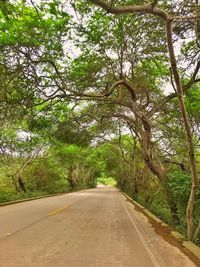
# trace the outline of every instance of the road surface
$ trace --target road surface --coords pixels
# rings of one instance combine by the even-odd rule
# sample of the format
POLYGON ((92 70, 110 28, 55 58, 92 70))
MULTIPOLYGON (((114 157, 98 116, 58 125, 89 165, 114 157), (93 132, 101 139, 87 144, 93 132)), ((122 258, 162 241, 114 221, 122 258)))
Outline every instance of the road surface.
POLYGON ((135 210, 133 205, 126 201, 125 197, 117 190, 113 188, 97 188, 63 195, 0 207, 0 267, 113 267, 121 267, 125 266, 136 267, 192 267, 196 266, 177 248, 170 245, 161 237, 155 233, 145 216, 135 210))

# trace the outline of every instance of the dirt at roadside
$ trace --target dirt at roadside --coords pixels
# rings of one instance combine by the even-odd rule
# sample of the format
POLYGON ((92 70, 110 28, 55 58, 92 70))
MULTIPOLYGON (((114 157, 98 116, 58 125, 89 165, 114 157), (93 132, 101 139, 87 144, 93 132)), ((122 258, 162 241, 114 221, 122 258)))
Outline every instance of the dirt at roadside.
POLYGON ((162 236, 164 240, 165 240, 170 244, 178 248, 197 266, 200 266, 200 259, 199 259, 193 254, 185 248, 183 247, 181 242, 179 242, 176 238, 172 236, 171 232, 175 230, 169 226, 160 225, 162 224, 155 221, 145 213, 143 209, 135 205, 134 204, 132 201, 127 198, 127 201, 134 205, 136 211, 140 212, 141 213, 147 217, 149 222, 154 230, 158 235, 162 236))

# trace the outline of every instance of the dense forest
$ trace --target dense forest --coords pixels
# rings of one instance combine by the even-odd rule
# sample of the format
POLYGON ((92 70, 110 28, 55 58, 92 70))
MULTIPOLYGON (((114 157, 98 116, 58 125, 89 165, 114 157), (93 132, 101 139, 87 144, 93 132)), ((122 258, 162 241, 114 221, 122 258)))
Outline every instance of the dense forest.
POLYGON ((199 184, 200 162, 200 79, 199 71, 200 65, 200 8, 197 0, 176 1, 102 0, 1 0, 0 5, 0 115, 1 119, 0 140, 0 201, 4 202, 16 199, 95 187, 97 182, 114 185, 128 194, 168 223, 186 235, 189 240, 200 243, 200 193, 199 184))

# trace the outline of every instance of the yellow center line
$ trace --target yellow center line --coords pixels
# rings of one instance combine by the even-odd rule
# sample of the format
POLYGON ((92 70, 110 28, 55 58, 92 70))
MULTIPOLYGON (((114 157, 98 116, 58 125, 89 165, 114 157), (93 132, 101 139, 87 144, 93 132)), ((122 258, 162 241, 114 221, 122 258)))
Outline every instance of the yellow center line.
POLYGON ((71 204, 67 205, 66 205, 63 207, 55 210, 49 213, 48 212, 48 216, 54 215, 55 214, 69 207, 74 204, 76 204, 76 203, 85 199, 89 197, 90 196, 88 196, 84 197, 84 198, 77 201, 71 204))
POLYGON ((65 205, 64 207, 60 208, 49 213, 48 212, 48 216, 54 215, 55 214, 69 207, 71 205, 65 205))

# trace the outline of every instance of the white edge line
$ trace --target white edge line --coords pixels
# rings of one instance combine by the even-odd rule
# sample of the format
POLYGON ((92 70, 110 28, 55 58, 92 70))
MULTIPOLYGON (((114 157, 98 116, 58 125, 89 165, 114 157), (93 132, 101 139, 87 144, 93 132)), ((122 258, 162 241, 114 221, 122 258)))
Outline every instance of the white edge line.
POLYGON ((161 266, 158 262, 150 249, 146 243, 146 242, 137 226, 133 220, 127 208, 121 198, 120 199, 122 204, 128 216, 131 223, 135 229, 142 243, 152 262, 155 267, 161 267, 161 266))

